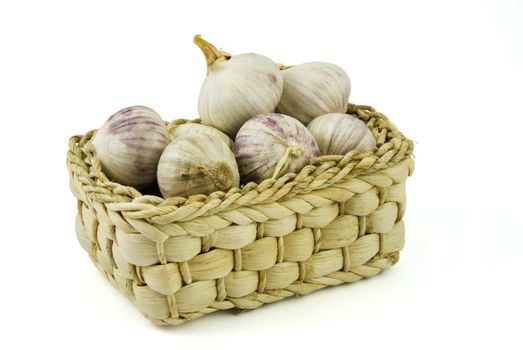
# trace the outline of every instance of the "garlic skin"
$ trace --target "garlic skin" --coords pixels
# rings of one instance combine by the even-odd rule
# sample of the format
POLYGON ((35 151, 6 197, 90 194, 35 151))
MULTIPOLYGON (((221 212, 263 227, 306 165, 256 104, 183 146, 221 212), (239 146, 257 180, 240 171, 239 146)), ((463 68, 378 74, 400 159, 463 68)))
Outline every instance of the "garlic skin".
POLYGON ((343 113, 346 111, 351 90, 351 85, 349 77, 343 69, 336 65, 325 62, 311 62, 298 65, 282 68, 282 72, 284 84, 282 97, 277 107, 276 111, 296 118, 306 125, 313 119, 318 116, 329 113, 343 113))
POLYGON ((175 138, 165 149, 159 160, 157 175, 158 185, 164 198, 175 197, 188 197, 199 194, 207 195, 217 191, 228 191, 231 187, 239 187, 239 171, 232 151, 226 142, 204 133, 198 135, 186 135, 175 138))
POLYGON ((217 49, 198 35, 194 39, 206 57, 207 65, 207 76, 202 85, 198 101, 198 109, 200 117, 203 123, 214 127, 234 138, 238 130, 248 119, 257 114, 274 112, 282 95, 283 85, 282 75, 277 65, 270 59, 262 55, 251 53, 232 55, 217 49))
POLYGON ((143 189, 155 182, 158 161, 164 149, 171 140, 164 122, 158 114, 150 108, 143 106, 131 106, 118 111, 110 117, 96 133, 92 141, 96 156, 101 162, 103 171, 110 180, 139 189, 143 189))
POLYGON ((233 143, 231 138, 219 130, 213 127, 206 125, 198 123, 194 123, 188 122, 189 123, 180 124, 169 130, 170 134, 174 139, 178 137, 185 136, 198 135, 205 134, 219 139, 225 143, 232 149, 233 143))
POLYGON ((239 131, 235 140, 234 150, 243 184, 252 181, 258 183, 267 178, 276 178, 286 173, 297 173, 305 166, 310 159, 320 155, 317 143, 311 133, 297 119, 281 114, 272 113, 257 115, 246 122, 239 131))
POLYGON ((332 113, 317 117, 310 122, 307 127, 316 140, 322 155, 344 155, 350 151, 355 150, 360 152, 364 152, 371 148, 376 147, 376 139, 365 123, 359 119, 351 115, 339 113, 332 113))

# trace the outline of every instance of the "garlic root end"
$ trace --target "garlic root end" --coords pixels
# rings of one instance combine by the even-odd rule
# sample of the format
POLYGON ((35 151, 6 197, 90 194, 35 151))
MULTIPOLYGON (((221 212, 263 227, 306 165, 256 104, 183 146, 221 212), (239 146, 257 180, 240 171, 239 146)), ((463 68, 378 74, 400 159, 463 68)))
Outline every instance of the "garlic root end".
POLYGON ((210 178, 217 190, 226 192, 227 191, 234 186, 234 175, 231 169, 228 164, 222 161, 213 161, 205 164, 203 168, 204 173, 210 178))

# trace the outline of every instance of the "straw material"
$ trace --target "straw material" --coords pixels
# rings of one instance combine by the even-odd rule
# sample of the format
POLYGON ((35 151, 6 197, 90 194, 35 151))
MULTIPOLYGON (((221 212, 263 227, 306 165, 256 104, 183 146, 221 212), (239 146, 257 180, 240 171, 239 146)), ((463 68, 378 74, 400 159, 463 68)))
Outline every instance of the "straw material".
MULTIPOLYGON (((97 267, 111 282, 133 301, 144 316, 160 325, 177 325, 219 310, 232 308, 251 309, 292 296, 308 294, 322 288, 373 276, 395 264, 404 245, 405 181, 412 174, 414 163, 411 157, 413 143, 402 135, 384 115, 367 106, 349 105, 348 111, 367 123, 377 140, 377 149, 363 153, 350 152, 343 156, 325 156, 314 159, 297 174, 286 174, 276 179, 268 179, 257 185, 253 183, 229 191, 183 198, 164 199, 153 195, 143 195, 133 188, 109 181, 103 173, 90 141, 95 131, 71 138, 67 158, 71 189, 78 201, 76 231, 79 242, 97 267)), ((177 120, 167 126, 172 129, 187 120, 177 120)))

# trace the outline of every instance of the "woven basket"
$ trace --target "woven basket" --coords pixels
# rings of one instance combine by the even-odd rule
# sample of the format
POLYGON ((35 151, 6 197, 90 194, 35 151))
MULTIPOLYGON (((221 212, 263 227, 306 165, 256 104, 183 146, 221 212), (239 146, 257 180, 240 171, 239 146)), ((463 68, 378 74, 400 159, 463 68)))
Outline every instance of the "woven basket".
MULTIPOLYGON (((134 302, 143 315, 155 323, 177 325, 219 310, 232 308, 251 309, 292 296, 308 294, 321 288, 371 277, 395 264, 404 245, 405 182, 415 166, 412 157, 413 143, 401 134, 384 115, 367 106, 349 105, 347 111, 365 121, 376 137, 378 149, 364 153, 351 152, 344 156, 325 156, 314 159, 297 174, 287 174, 275 180, 269 179, 257 185, 252 183, 229 191, 183 198, 164 199, 154 195, 143 195, 133 188, 109 181, 103 173, 90 141, 95 131, 70 139, 67 157, 71 189, 78 201, 76 231, 79 242, 97 267, 109 280, 134 302)), ((171 128, 188 121, 179 120, 167 125, 171 128)))

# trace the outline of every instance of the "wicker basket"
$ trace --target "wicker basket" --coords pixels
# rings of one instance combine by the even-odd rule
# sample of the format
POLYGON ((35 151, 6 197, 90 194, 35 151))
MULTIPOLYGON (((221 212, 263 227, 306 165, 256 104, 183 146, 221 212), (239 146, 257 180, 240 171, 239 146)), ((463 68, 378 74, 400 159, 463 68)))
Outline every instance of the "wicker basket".
MULTIPOLYGON (((323 287, 357 281, 365 277, 371 277, 395 264, 404 245, 405 182, 415 166, 412 157, 413 143, 402 135, 384 115, 367 106, 349 105, 347 111, 366 122, 377 139, 377 150, 364 153, 349 153, 344 156, 324 156, 313 160, 298 174, 287 174, 275 180, 269 179, 257 185, 252 183, 225 193, 216 192, 208 196, 164 199, 154 195, 143 195, 133 188, 109 181, 103 173, 90 141, 95 131, 71 138, 67 158, 71 189, 78 201, 76 232, 81 245, 101 272, 117 287, 133 301, 145 317, 160 325, 177 325, 219 310, 232 308, 251 309, 292 296, 308 294, 323 287)), ((174 121, 170 127, 187 121, 174 121)))

